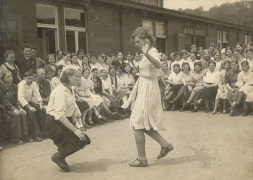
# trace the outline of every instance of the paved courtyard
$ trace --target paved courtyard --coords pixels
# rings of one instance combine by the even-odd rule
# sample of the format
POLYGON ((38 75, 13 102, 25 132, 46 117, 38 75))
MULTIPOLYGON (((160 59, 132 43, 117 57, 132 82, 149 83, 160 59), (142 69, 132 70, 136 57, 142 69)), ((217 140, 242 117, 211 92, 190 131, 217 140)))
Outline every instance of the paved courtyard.
POLYGON ((56 149, 51 140, 48 139, 38 143, 29 143, 19 146, 8 145, 4 151, 0 152, 0 180, 87 180, 189 180, 253 180, 253 117, 230 117, 229 115, 217 114, 215 115, 202 113, 180 112, 165 112, 164 114, 168 127, 168 131, 161 131, 161 134, 172 143, 175 149, 163 159, 157 161, 156 157, 159 153, 160 149, 159 145, 148 137, 146 140, 146 145, 148 161, 150 166, 146 168, 134 168, 128 167, 128 163, 137 157, 137 153, 134 139, 133 132, 129 127, 129 119, 125 120, 117 121, 103 125, 97 126, 87 131, 92 141, 91 145, 69 157, 67 159, 72 171, 68 173, 61 172, 57 166, 49 160, 56 149))

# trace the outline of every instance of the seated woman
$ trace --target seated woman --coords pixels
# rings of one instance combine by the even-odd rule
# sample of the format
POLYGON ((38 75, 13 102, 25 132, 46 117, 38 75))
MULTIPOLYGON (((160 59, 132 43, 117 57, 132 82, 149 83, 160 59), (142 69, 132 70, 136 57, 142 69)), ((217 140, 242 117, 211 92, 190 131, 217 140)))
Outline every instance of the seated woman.
MULTIPOLYGON (((81 77, 81 82, 80 86, 76 86, 75 89, 76 94, 80 97, 77 98, 87 102, 90 107, 94 112, 98 119, 98 121, 94 121, 99 123, 108 122, 108 120, 102 116, 100 114, 98 110, 100 109, 100 105, 109 115, 111 115, 115 114, 111 112, 105 104, 102 97, 98 95, 95 94, 94 89, 94 85, 93 81, 89 78, 90 76, 90 70, 86 68, 83 72, 84 75, 82 79, 81 77)), ((93 125, 92 118, 92 112, 90 109, 88 116, 88 120, 87 124, 92 125, 93 125)), ((83 120, 84 123, 85 121, 85 119, 81 119, 83 120)))
POLYGON ((165 88, 166 88, 168 84, 168 80, 170 73, 169 67, 167 63, 163 63, 162 65, 162 69, 160 71, 160 75, 158 77, 158 82, 161 94, 161 99, 163 107, 163 110, 167 110, 167 104, 165 100, 165 88))
POLYGON ((183 62, 182 65, 183 71, 181 77, 181 78, 183 85, 179 90, 176 97, 175 97, 173 101, 170 101, 170 103, 175 105, 175 104, 180 98, 182 101, 183 105, 181 110, 179 111, 183 111, 186 110, 187 106, 186 102, 190 95, 192 91, 194 84, 195 84, 194 81, 193 73, 191 71, 190 66, 188 62, 183 62))
MULTIPOLYGON (((120 68, 116 70, 113 65, 113 67, 110 68, 110 74, 109 74, 111 81, 113 93, 116 97, 122 97, 122 101, 125 102, 127 100, 127 96, 130 92, 130 91, 127 85, 125 85, 125 81, 123 77, 122 69, 120 68)), ((120 109, 122 112, 126 117, 130 117, 130 111, 125 109, 120 109)))
POLYGON ((55 89, 61 82, 60 81, 60 76, 62 72, 63 68, 62 64, 61 66, 60 64, 58 67, 57 65, 56 72, 56 76, 52 78, 50 82, 51 88, 51 90, 55 89))
MULTIPOLYGON (((178 64, 174 64, 173 67, 173 71, 170 75, 168 79, 168 84, 165 90, 169 93, 167 94, 166 95, 166 99, 164 99, 168 102, 172 100, 174 96, 176 96, 179 90, 183 85, 182 80, 182 74, 180 70, 180 65, 178 64)), ((175 110, 175 106, 174 103, 171 110, 173 111, 175 110)))
POLYGON ((117 112, 117 116, 118 116, 122 119, 124 119, 126 117, 120 113, 121 109, 120 105, 122 98, 126 95, 121 93, 116 96, 113 93, 112 85, 111 80, 106 69, 102 69, 101 71, 102 89, 102 94, 111 101, 111 103, 112 107, 111 107, 114 112, 117 112))
POLYGON ((98 55, 98 63, 104 68, 108 71, 109 69, 109 64, 108 66, 105 62, 105 56, 103 54, 99 54, 101 55, 98 55))
MULTIPOLYGON (((239 93, 239 89, 236 85, 236 83, 238 79, 238 75, 240 72, 240 70, 238 62, 239 61, 233 60, 231 62, 231 68, 226 75, 225 80, 226 85, 228 90, 227 99, 229 102, 231 107, 233 107, 236 102, 238 98, 239 93)), ((232 108, 229 115, 234 116, 236 113, 232 108)))
POLYGON ((90 139, 84 132, 77 128, 73 124, 73 119, 78 115, 80 115, 80 112, 76 104, 76 100, 72 93, 71 87, 76 86, 79 80, 80 76, 77 70, 68 68, 62 72, 61 78, 61 84, 54 89, 51 94, 47 109, 46 130, 48 137, 53 140, 54 144, 58 147, 58 152, 54 154, 50 159, 57 164, 63 171, 69 171, 70 169, 65 159, 68 156, 74 153, 83 148, 90 143, 90 139))
POLYGON ((101 69, 103 69, 102 65, 97 62, 97 56, 93 55, 91 55, 90 60, 90 65, 91 69, 96 68, 97 68, 100 73, 101 69))
POLYGON ((71 60, 70 62, 71 58, 71 53, 70 53, 66 51, 64 51, 63 54, 63 59, 62 59, 56 63, 56 66, 62 65, 64 67, 68 65, 71 65, 71 60))
POLYGON ((19 144, 23 144, 23 139, 26 141, 32 142, 32 140, 29 136, 28 137, 26 112, 25 111, 18 102, 17 95, 17 86, 12 83, 13 77, 12 78, 12 73, 8 71, 7 70, 4 74, 3 72, 2 81, 4 82, 0 87, 1 95, 4 100, 4 103, 6 111, 7 111, 11 118, 10 125, 11 141, 16 144, 21 145, 19 144))
MULTIPOLYGON (((131 68, 129 64, 126 64, 125 69, 125 73, 123 74, 121 74, 123 82, 123 86, 127 87, 126 88, 126 94, 129 95, 135 84, 135 80, 131 73, 131 68)), ((122 100, 123 100, 124 103, 126 101, 128 96, 124 96, 122 100)))
POLYGON ((78 55, 74 53, 71 53, 71 60, 70 60, 72 65, 76 67, 81 69, 82 70, 83 70, 83 66, 79 64, 78 59, 78 55))
POLYGON ((242 70, 238 75, 238 79, 235 85, 239 88, 239 94, 236 102, 232 108, 233 111, 235 111, 239 109, 239 105, 243 102, 243 105, 244 109, 242 115, 245 116, 248 114, 248 103, 246 102, 247 94, 249 94, 252 90, 253 92, 253 85, 252 87, 253 81, 253 74, 250 69, 249 62, 244 60, 241 62, 241 66, 242 70))
POLYGON ((17 66, 15 64, 15 55, 14 51, 10 50, 8 51, 4 54, 4 55, 6 62, 0 66, 0 82, 2 82, 1 78, 5 72, 10 71, 12 74, 13 80, 13 84, 17 84, 16 85, 21 81, 21 78, 19 74, 19 70, 17 66))
POLYGON ((216 97, 215 102, 213 113, 214 115, 217 111, 217 108, 220 102, 221 99, 223 103, 223 114, 226 114, 226 104, 228 91, 225 80, 226 74, 229 72, 231 64, 229 60, 225 60, 223 64, 224 68, 224 69, 219 72, 218 75, 218 89, 216 97))
POLYGON ((197 102, 204 88, 203 83, 203 79, 202 66, 200 62, 198 61, 199 62, 195 62, 194 65, 193 79, 194 85, 193 90, 192 90, 189 98, 186 103, 188 105, 190 105, 193 101, 194 110, 193 108, 192 112, 197 112, 198 110, 197 102))
POLYGON ((208 69, 204 70, 204 74, 203 81, 204 91, 203 89, 202 94, 200 100, 199 99, 198 103, 201 103, 203 99, 205 101, 205 105, 206 109, 205 111, 206 113, 210 112, 210 108, 212 102, 213 103, 215 99, 217 93, 218 85, 218 73, 219 72, 215 71, 216 64, 214 60, 210 60, 208 64, 208 69))

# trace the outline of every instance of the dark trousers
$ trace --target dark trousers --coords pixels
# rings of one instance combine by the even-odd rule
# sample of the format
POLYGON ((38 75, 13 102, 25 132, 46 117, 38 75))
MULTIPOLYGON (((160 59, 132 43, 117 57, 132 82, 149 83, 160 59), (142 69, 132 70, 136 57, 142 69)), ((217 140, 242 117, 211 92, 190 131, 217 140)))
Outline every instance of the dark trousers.
POLYGON ((6 110, 4 108, 0 108, 0 140, 1 144, 2 142, 10 140, 11 136, 10 131, 11 118, 8 114, 6 110))
POLYGON ((27 128, 29 137, 34 138, 38 136, 40 136, 41 132, 38 124, 38 120, 37 120, 39 117, 40 109, 38 105, 34 103, 30 102, 29 101, 29 105, 35 108, 36 110, 35 112, 31 111, 26 107, 24 107, 25 112, 26 110, 27 116, 27 128))
POLYGON ((26 114, 22 114, 16 115, 13 111, 11 112, 10 113, 11 119, 10 128, 11 138, 14 140, 15 139, 24 137, 28 135, 27 124, 27 119, 26 114))
POLYGON ((214 103, 216 96, 218 88, 217 86, 213 86, 215 87, 205 88, 204 89, 202 92, 201 99, 205 99, 209 105, 209 107, 213 107, 211 105, 214 103))
MULTIPOLYGON (((49 138, 53 140, 54 144, 58 147, 58 152, 60 152, 65 157, 66 157, 72 154, 85 147, 86 145, 90 144, 90 140, 88 136, 86 134, 86 141, 82 141, 71 131, 63 125, 60 121, 56 120, 55 120, 53 116, 47 115, 46 122, 46 133, 49 138)), ((69 119, 72 124, 70 117, 69 119)))

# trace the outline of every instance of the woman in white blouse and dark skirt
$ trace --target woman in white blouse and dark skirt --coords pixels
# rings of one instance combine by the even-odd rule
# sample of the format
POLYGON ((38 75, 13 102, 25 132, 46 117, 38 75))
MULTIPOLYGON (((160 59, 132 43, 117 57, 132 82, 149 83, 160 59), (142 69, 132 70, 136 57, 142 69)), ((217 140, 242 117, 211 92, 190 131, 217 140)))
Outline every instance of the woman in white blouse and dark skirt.
POLYGON ((53 155, 51 159, 64 171, 70 171, 69 167, 65 160, 66 157, 74 153, 83 148, 87 145, 90 144, 90 140, 88 136, 82 131, 78 129, 73 125, 72 118, 73 117, 80 112, 76 104, 76 100, 72 93, 71 87, 77 85, 78 81, 80 81, 80 76, 77 70, 68 68, 62 72, 60 79, 62 84, 59 84, 51 93, 49 102, 47 108, 46 131, 49 138, 52 139, 54 143, 58 148, 58 152, 53 155))

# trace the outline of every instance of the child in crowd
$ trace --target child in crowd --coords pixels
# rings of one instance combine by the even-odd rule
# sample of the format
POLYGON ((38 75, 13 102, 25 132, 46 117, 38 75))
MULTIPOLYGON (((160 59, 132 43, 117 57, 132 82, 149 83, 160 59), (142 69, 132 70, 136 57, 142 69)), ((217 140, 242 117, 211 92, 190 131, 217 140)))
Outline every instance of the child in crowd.
POLYGON ((223 65, 224 67, 224 69, 218 73, 218 89, 217 94, 215 99, 215 103, 213 113, 214 115, 217 111, 217 109, 220 102, 220 100, 222 100, 223 106, 223 114, 226 114, 226 107, 227 95, 228 91, 225 80, 226 77, 228 72, 230 69, 231 64, 229 60, 225 60, 223 65))

